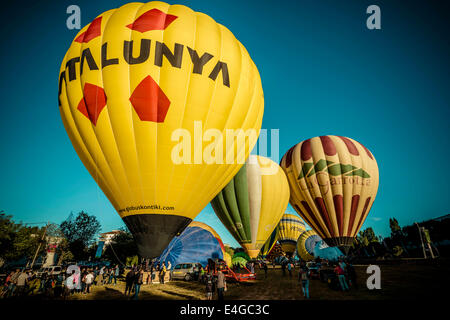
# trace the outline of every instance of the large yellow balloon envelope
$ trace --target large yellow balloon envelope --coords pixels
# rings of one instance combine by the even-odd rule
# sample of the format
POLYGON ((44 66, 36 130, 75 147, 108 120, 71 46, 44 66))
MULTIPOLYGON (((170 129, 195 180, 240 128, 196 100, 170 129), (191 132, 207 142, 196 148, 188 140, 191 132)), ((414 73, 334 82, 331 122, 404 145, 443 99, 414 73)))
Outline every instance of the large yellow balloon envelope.
POLYGON ((305 223, 297 215, 291 214, 284 214, 281 219, 278 226, 278 230, 279 236, 278 241, 280 242, 282 250, 289 256, 292 256, 296 249, 297 241, 300 234, 306 230, 305 223))
POLYGON ((207 16, 180 5, 171 5, 161 2, 129 3, 100 15, 78 33, 65 56, 60 69, 59 92, 60 111, 65 128, 79 157, 134 235, 141 255, 146 258, 159 256, 175 234, 179 234, 240 169, 257 140, 263 116, 263 95, 259 73, 246 50, 230 31, 207 16))
POLYGON ((257 257, 262 247, 277 225, 282 215, 288 204, 289 196, 289 188, 286 177, 278 164, 267 158, 252 155, 228 185, 215 197, 211 203, 216 214, 228 230, 238 242, 246 251, 252 259, 257 257))
POLYGON ((322 136, 309 139, 294 146, 283 156, 281 164, 288 178, 291 192, 290 197, 290 203, 300 215, 319 235, 330 246, 338 246, 344 248, 350 246, 368 214, 375 199, 379 182, 379 174, 376 160, 370 151, 357 141, 349 138, 338 136, 322 136))
POLYGON ((303 232, 299 237, 297 241, 297 253, 300 258, 304 261, 310 261, 314 259, 314 249, 317 244, 318 243, 323 240, 317 235, 317 233, 313 230, 310 230, 303 232))

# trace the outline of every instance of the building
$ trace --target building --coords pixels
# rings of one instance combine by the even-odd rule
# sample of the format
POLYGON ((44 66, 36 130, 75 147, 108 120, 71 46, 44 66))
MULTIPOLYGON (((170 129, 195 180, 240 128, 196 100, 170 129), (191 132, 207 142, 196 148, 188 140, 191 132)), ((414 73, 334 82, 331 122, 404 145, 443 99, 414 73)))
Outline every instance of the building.
POLYGON ((113 231, 102 233, 100 234, 98 244, 97 242, 98 245, 95 257, 98 258, 100 258, 105 249, 108 244, 112 243, 113 240, 115 236, 123 232, 124 231, 118 230, 111 230, 113 231))
POLYGON ((105 245, 106 245, 110 244, 113 238, 118 234, 122 233, 124 231, 118 230, 111 230, 113 231, 102 233, 101 233, 99 237, 99 241, 103 241, 105 245))

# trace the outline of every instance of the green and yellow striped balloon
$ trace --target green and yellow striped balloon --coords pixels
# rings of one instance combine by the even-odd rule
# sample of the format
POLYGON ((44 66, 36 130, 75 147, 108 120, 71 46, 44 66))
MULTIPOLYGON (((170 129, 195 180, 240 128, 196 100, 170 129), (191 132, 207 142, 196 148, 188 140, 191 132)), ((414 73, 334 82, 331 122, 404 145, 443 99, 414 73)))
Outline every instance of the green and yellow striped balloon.
POLYGON ((211 204, 216 214, 228 230, 238 242, 247 252, 252 259, 257 257, 264 244, 277 225, 288 204, 289 198, 289 187, 285 174, 277 164, 268 158, 252 155, 248 159, 245 164, 229 183, 213 200, 211 204))

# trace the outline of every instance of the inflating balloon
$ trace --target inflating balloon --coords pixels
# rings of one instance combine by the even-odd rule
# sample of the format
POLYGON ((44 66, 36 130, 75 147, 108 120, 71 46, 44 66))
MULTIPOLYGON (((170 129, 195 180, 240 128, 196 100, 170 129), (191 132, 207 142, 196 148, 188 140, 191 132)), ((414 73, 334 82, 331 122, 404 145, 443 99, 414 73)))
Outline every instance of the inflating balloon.
POLYGON ((232 265, 235 265, 246 266, 246 264, 250 261, 250 257, 244 252, 237 252, 233 255, 232 260, 232 265))
POLYGON ((220 237, 211 227, 201 222, 193 221, 189 225, 179 236, 174 237, 168 246, 157 260, 160 262, 166 262, 166 266, 169 261, 174 266, 180 263, 193 262, 201 263, 204 267, 208 264, 208 259, 223 259, 225 251, 224 246, 220 237))
POLYGON ((278 226, 279 233, 278 241, 280 242, 282 250, 286 253, 287 256, 291 257, 296 249, 298 237, 299 237, 301 233, 305 231, 306 229, 304 222, 297 215, 291 214, 284 214, 281 219, 278 226))
POLYGON ((285 176, 283 172, 276 163, 267 158, 252 155, 226 187, 215 197, 211 203, 216 214, 228 230, 242 247, 243 247, 252 259, 257 257, 262 247, 270 235, 276 227, 282 215, 288 204, 289 196, 289 187, 285 176))
POLYGON ((312 230, 308 230, 308 231, 303 232, 298 239, 297 244, 297 253, 302 260, 305 261, 310 261, 314 259, 314 251, 316 244, 322 241, 322 239, 318 236, 316 232, 312 230))
POLYGON ((322 240, 316 244, 314 248, 314 257, 322 259, 326 259, 330 261, 338 261, 343 255, 343 253, 337 248, 339 247, 329 247, 326 243, 326 242, 322 240))
POLYGON ((257 140, 263 116, 263 93, 259 73, 246 50, 230 31, 207 16, 180 5, 171 5, 161 2, 129 3, 119 8, 102 13, 78 33, 65 56, 60 69, 59 86, 59 108, 65 128, 79 157, 133 234, 141 256, 151 258, 159 256, 175 235, 180 233, 241 168, 257 140), (249 134, 240 139, 227 133, 239 130, 249 134))
POLYGON ((313 228, 328 245, 349 248, 365 220, 375 199, 379 182, 379 176, 377 163, 371 152, 359 142, 349 138, 338 136, 322 136, 306 140, 292 147, 282 158, 281 164, 288 178, 290 187, 290 203, 309 226, 313 228))
POLYGON ((278 231, 278 226, 277 226, 267 240, 261 249, 260 253, 263 258, 265 258, 273 248, 275 245, 277 241, 279 236, 278 231))

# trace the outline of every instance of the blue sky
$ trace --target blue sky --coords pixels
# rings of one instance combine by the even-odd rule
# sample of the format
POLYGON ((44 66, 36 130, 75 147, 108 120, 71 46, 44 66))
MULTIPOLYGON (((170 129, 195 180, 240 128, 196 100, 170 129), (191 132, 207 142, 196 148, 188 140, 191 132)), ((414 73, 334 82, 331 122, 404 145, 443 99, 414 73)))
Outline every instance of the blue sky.
MULTIPOLYGON (((292 145, 311 137, 330 134, 352 137, 367 146, 376 157, 380 171, 380 185, 377 198, 363 228, 372 226, 377 234, 389 236, 388 218, 396 217, 402 226, 447 214, 450 206, 449 187, 450 175, 445 163, 449 156, 449 71, 450 41, 444 30, 448 29, 448 8, 438 7, 436 2, 375 1, 236 1, 199 0, 169 2, 185 5, 207 14, 230 29, 245 46, 260 71, 265 98, 265 111, 262 128, 280 130, 280 158, 292 145), (382 30, 366 29, 366 7, 372 4, 379 4, 382 16, 382 30)), ((83 26, 106 10, 120 6, 128 1, 70 1, 8 3, 1 11, 2 30, 0 87, 2 99, 0 106, 0 209, 25 222, 51 221, 59 224, 72 212, 84 210, 99 217, 105 232, 122 226, 122 221, 82 164, 70 143, 59 115, 57 96, 59 64, 77 31, 66 29, 66 7, 75 3, 81 7, 83 26)), ((237 245, 208 205, 196 218, 214 227, 226 243, 237 245)))

